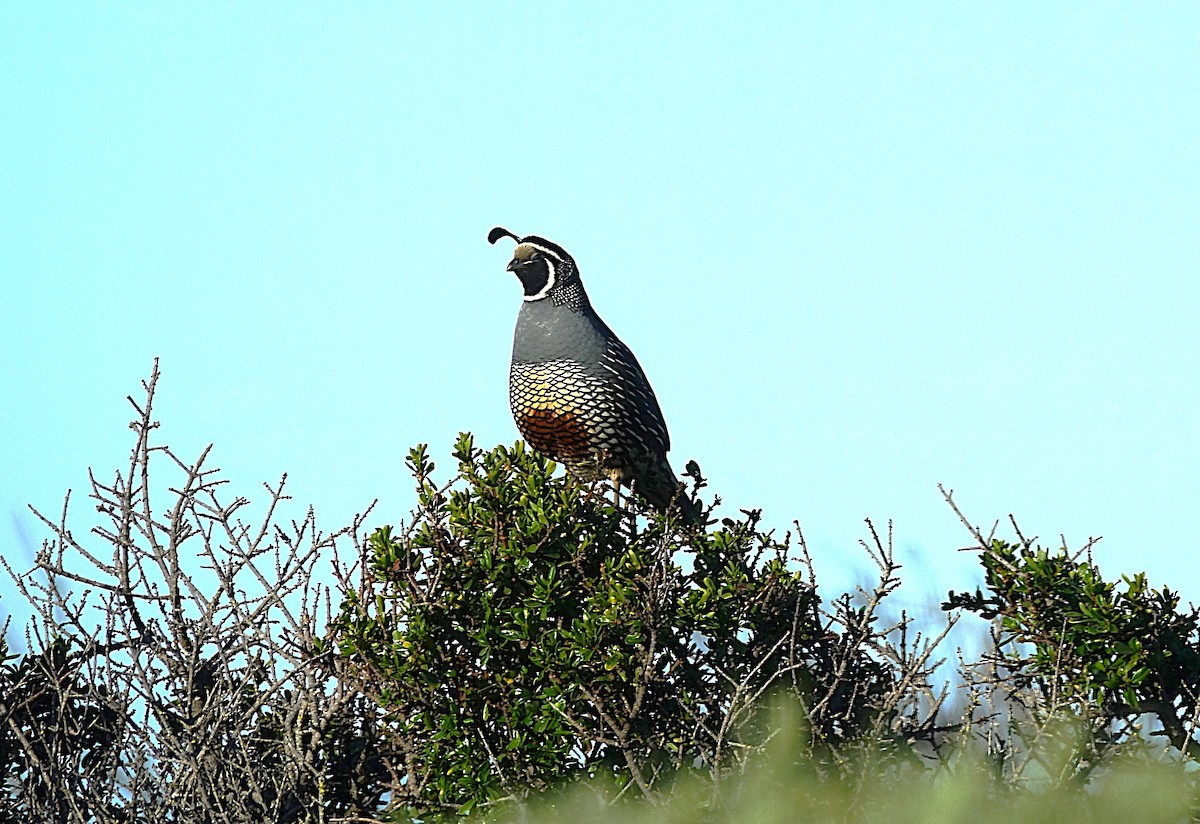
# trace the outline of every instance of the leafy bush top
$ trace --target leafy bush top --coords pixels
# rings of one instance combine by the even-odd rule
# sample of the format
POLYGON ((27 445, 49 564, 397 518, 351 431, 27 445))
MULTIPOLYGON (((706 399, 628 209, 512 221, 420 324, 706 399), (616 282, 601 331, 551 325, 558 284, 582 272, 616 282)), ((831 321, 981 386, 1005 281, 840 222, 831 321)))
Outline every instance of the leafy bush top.
POLYGON ((582 488, 519 443, 483 452, 464 434, 456 445, 457 477, 439 486, 424 446, 412 450, 407 463, 417 482, 420 510, 403 532, 384 526, 370 537, 369 574, 345 602, 337 633, 343 654, 369 674, 407 759, 402 791, 413 810, 465 809, 573 777, 608 776, 648 796, 661 779, 682 769, 725 770, 769 733, 756 709, 768 692, 786 691, 805 703, 811 751, 823 752, 856 739, 894 735, 900 711, 895 695, 900 669, 863 642, 876 638, 866 608, 844 606, 840 633, 822 612, 815 588, 783 542, 757 529, 757 512, 708 530, 685 528, 671 518, 610 502, 600 486, 582 488))

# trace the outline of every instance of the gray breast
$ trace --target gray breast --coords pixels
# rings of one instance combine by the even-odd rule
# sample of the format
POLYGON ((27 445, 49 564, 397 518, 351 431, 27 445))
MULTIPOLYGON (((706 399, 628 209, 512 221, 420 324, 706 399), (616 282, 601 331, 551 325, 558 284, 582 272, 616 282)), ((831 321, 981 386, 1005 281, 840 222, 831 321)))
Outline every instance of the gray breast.
POLYGON ((604 327, 593 315, 565 306, 556 306, 549 299, 523 303, 519 313, 514 334, 513 363, 540 363, 553 360, 567 360, 575 362, 586 368, 598 367, 607 345, 604 327))

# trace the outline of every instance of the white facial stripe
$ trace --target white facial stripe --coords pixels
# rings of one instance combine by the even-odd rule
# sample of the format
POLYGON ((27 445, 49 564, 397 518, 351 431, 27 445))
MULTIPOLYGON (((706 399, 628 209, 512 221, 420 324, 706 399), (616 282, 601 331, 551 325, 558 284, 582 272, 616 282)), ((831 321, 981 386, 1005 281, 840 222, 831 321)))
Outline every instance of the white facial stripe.
POLYGON ((558 253, 534 243, 529 242, 525 242, 521 244, 541 252, 557 261, 561 262, 562 258, 558 253))
POLYGON ((524 296, 524 301, 535 301, 546 297, 555 285, 556 277, 556 268, 555 264, 551 258, 547 257, 544 261, 548 270, 548 275, 546 284, 543 289, 533 295, 528 295, 524 296))

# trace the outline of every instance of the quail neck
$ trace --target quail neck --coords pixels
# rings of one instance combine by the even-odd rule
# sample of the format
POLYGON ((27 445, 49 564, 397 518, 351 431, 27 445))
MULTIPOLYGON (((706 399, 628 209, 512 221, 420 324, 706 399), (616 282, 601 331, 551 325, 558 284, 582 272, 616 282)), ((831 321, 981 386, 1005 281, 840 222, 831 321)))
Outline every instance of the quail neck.
POLYGON ((600 359, 611 334, 592 308, 582 284, 575 262, 561 247, 540 237, 530 236, 519 242, 508 268, 521 280, 524 296, 514 333, 513 361, 535 363, 566 357, 590 359, 600 359))

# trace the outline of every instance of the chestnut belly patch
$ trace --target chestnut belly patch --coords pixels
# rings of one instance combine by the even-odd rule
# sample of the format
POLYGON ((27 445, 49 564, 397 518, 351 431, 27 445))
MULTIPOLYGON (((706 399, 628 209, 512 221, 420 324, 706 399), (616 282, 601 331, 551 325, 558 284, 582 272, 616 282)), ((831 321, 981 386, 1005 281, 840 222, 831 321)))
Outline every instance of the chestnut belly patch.
POLYGON ((538 364, 514 364, 510 376, 510 403, 517 426, 526 442, 537 451, 553 459, 566 464, 580 463, 594 459, 597 414, 603 408, 596 379, 583 373, 576 364, 563 361, 552 361, 538 364))
POLYGON ((537 451, 556 460, 567 463, 586 461, 591 457, 590 433, 577 412, 537 407, 522 410, 517 417, 517 425, 525 440, 537 451))

